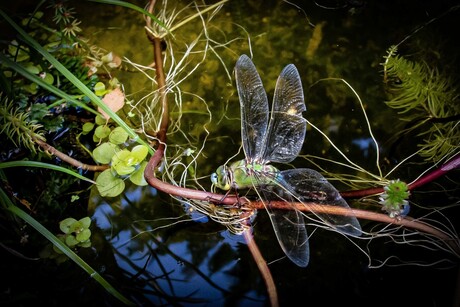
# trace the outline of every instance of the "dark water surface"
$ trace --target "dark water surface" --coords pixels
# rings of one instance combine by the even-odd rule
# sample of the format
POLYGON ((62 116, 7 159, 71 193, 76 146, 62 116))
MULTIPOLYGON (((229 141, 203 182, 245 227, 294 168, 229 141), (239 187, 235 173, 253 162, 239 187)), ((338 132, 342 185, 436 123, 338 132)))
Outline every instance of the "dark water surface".
MULTIPOLYGON (((187 176, 187 187, 210 189, 210 173, 238 152, 241 145, 239 107, 234 80, 230 78, 235 63, 240 54, 251 54, 271 101, 277 77, 285 65, 292 63, 298 68, 303 84, 307 107, 306 118, 330 137, 332 141, 356 163, 375 174, 375 147, 371 139, 357 98, 341 79, 346 80, 362 99, 375 136, 379 142, 384 174, 418 148, 409 138, 400 146, 392 147, 391 139, 401 127, 396 113, 384 104, 387 98, 382 79, 382 63, 389 47, 400 43, 400 53, 410 57, 422 52, 437 54, 441 65, 448 71, 458 53, 458 9, 443 15, 455 2, 446 1, 353 1, 323 1, 230 1, 206 24, 212 47, 203 58, 206 42, 204 33, 189 59, 190 65, 170 78, 176 81, 184 79, 180 85, 181 93, 170 94, 172 123, 168 137, 168 171, 179 184, 182 175, 187 176), (193 155, 180 155, 187 149, 193 149, 193 155), (193 67, 204 58, 195 72, 193 67)), ((265 306, 269 304, 264 283, 242 236, 234 234, 221 224, 152 188, 129 186, 121 198, 101 199, 93 190, 89 199, 92 220, 92 248, 82 252, 82 257, 121 292, 139 305, 236 306, 265 306)), ((372 240, 351 238, 307 225, 311 252, 309 267, 300 269, 287 259, 279 246, 266 212, 259 212, 254 223, 255 239, 273 275, 282 307, 297 302, 305 306, 451 306, 458 295, 458 259, 443 250, 415 246, 423 237, 414 237, 414 242, 404 244, 393 242, 392 236, 385 236, 377 222, 361 221, 363 231, 371 233, 380 230, 382 235, 372 240)), ((58 266, 28 263, 3 276, 3 291, 17 292, 23 286, 24 296, 10 305, 27 306, 39 301, 47 305, 117 305, 113 298, 71 262, 58 266)), ((143 30, 144 22, 138 13, 123 8, 89 2, 75 3, 84 34, 90 42, 139 64, 148 65, 152 60, 152 50, 143 30)), ((350 174, 351 170, 316 159, 314 164, 304 155, 321 156, 328 159, 341 159, 333 147, 309 125, 301 156, 290 167, 306 167, 350 174)), ((143 73, 114 72, 135 103, 141 101, 156 88, 143 73)), ((167 40, 178 61, 202 29, 202 22, 198 19, 174 31, 175 38, 167 40)), ((417 202, 411 214, 415 217, 432 212, 416 208, 452 204, 437 185, 414 193, 413 200, 417 202)), ((390 179, 412 180, 428 166, 400 167, 390 179)), ((443 213, 454 219, 459 210, 454 208, 443 213)), ((194 14, 197 10, 192 6, 179 16, 194 14)), ((340 189, 348 189, 341 182, 333 182, 340 189)), ((401 240, 402 231, 394 233, 395 239, 401 240)), ((352 172, 370 181, 366 174, 352 172)), ((8 263, 18 262, 9 254, 8 263)), ((171 61, 167 53, 166 72, 171 61)), ((177 1, 169 1, 170 10, 177 1)))

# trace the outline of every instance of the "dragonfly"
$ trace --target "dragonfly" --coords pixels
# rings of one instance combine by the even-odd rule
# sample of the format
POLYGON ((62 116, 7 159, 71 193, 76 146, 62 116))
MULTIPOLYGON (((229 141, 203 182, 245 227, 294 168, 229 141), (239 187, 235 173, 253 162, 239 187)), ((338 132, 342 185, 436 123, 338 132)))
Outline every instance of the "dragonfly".
MULTIPOLYGON (((269 163, 290 163, 297 157, 302 147, 305 138, 307 121, 301 114, 306 111, 301 80, 297 68, 292 64, 287 65, 280 74, 277 81, 270 111, 266 92, 260 77, 251 59, 243 53, 235 64, 235 76, 241 111, 241 134, 245 159, 222 165, 210 176, 213 186, 226 191, 232 190, 250 189, 256 192, 258 198, 262 201, 271 221, 278 243, 285 254, 292 262, 301 267, 305 267, 309 264, 310 254, 307 232, 303 213, 292 205, 292 210, 277 210, 274 202, 292 203, 302 203, 309 206, 327 205, 349 208, 347 203, 336 189, 317 171, 307 168, 280 170, 269 163)), ((331 215, 324 213, 315 214, 324 223, 345 235, 360 236, 362 232, 359 222, 354 216, 331 215)))

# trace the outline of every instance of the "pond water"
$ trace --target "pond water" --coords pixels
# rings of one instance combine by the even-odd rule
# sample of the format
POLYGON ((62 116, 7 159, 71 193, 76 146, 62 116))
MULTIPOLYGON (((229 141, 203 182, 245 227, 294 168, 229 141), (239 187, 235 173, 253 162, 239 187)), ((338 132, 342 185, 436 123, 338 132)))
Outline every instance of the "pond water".
MULTIPOLYGON (((177 85, 169 95, 171 111, 167 155, 168 162, 160 176, 179 185, 206 190, 211 190, 210 174, 227 160, 242 159, 239 104, 232 71, 240 54, 251 55, 271 102, 277 77, 285 65, 292 63, 298 68, 304 89, 307 111, 304 116, 355 162, 372 173, 378 173, 375 164, 376 148, 368 129, 359 100, 361 99, 375 137, 379 142, 383 174, 417 150, 417 138, 404 138, 398 143, 392 139, 403 126, 398 119, 398 114, 383 103, 388 99, 384 84, 382 63, 389 47, 400 43, 400 53, 414 58, 423 51, 439 58, 437 63, 452 73, 452 55, 459 51, 456 30, 460 9, 443 15, 454 4, 450 2, 389 1, 381 2, 353 1, 272 1, 229 1, 211 17, 209 12, 177 29, 167 39, 165 67, 171 84, 177 85), (172 62, 180 69, 170 71, 172 62)), ((137 305, 232 306, 268 306, 269 302, 264 282, 242 236, 194 209, 187 200, 173 198, 152 188, 128 185, 124 194, 114 198, 101 198, 93 188, 89 200, 89 211, 92 218, 92 248, 81 252, 81 256, 117 289, 137 305)), ((401 243, 401 234, 406 233, 408 242, 415 233, 401 230, 392 235, 384 235, 383 226, 375 222, 360 221, 365 233, 381 232, 382 236, 371 240, 351 238, 313 226, 307 226, 311 253, 309 266, 301 269, 286 258, 278 243, 266 212, 260 210, 252 225, 256 242, 273 275, 281 305, 330 306, 344 305, 363 306, 451 306, 458 295, 458 259, 430 243, 420 246, 421 236, 406 244, 401 243)), ((84 34, 91 43, 140 65, 149 65, 153 59, 152 48, 145 35, 144 21, 138 13, 122 7, 85 2, 75 4, 84 34)), ((118 305, 114 298, 72 264, 66 263, 54 269, 53 289, 43 290, 42 301, 51 304, 95 304, 118 305)), ((316 158, 321 157, 346 162, 328 141, 309 124, 306 138, 299 159, 280 168, 306 167, 336 174, 341 173, 359 176, 365 181, 371 179, 369 175, 316 158)), ((148 122, 153 130, 158 123, 159 107, 150 94, 156 89, 152 71, 146 72, 111 71, 111 76, 119 79, 137 111, 153 118, 148 122)), ((449 197, 458 197, 458 191, 445 195, 442 191, 456 188, 450 179, 413 193, 411 216, 418 217, 432 212, 431 208, 454 203, 449 197)), ((389 179, 412 180, 429 166, 412 163, 399 168, 389 179)), ((183 1, 168 1, 167 12, 178 12, 176 22, 196 13, 198 8, 183 1)), ((330 180, 340 190, 350 189, 343 182, 330 180)), ((444 212, 447 217, 458 215, 458 207, 444 212)), ((38 272, 38 276, 49 282, 52 278, 38 272)), ((433 216, 442 223, 447 224, 445 217, 433 216)), ((350 206, 364 206, 350 201, 350 206)))

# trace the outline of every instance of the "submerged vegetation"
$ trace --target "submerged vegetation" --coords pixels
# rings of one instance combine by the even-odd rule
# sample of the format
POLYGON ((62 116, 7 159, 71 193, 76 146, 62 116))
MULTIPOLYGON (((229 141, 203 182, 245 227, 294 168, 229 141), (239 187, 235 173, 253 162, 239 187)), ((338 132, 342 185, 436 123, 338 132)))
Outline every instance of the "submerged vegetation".
POLYGON ((391 96, 390 100, 386 102, 388 106, 397 110, 402 120, 409 122, 409 126, 401 133, 408 133, 414 130, 418 131, 417 138, 423 140, 419 145, 420 149, 419 154, 428 161, 438 161, 447 160, 458 153, 460 141, 460 128, 459 124, 460 116, 460 91, 456 84, 455 80, 424 62, 418 62, 410 61, 397 54, 397 47, 393 46, 388 51, 384 64, 384 81, 387 85, 391 96))
MULTIPOLYGON (((5 230, 0 243, 2 248, 16 257, 27 259, 28 252, 36 262, 47 260, 47 271, 66 271, 70 259, 88 275, 75 275, 85 291, 94 291, 86 284, 89 275, 113 297, 97 297, 101 301, 117 300, 125 304, 177 304, 206 302, 206 293, 192 294, 194 287, 176 291, 173 281, 179 271, 198 276, 222 297, 235 302, 254 296, 278 305, 277 276, 271 277, 271 269, 277 270, 276 264, 264 260, 279 257, 273 241, 261 254, 256 243, 274 231, 259 230, 279 226, 264 220, 265 208, 282 220, 288 214, 311 230, 298 245, 306 245, 318 235, 333 241, 339 236, 321 230, 342 233, 319 216, 355 221, 357 217, 363 229, 360 239, 346 232, 343 236, 365 255, 368 267, 392 266, 399 252, 391 247, 387 254, 383 246, 387 240, 409 249, 426 251, 428 259, 398 260, 395 265, 413 264, 426 266, 455 267, 460 257, 460 244, 454 222, 459 203, 457 178, 449 175, 459 167, 460 114, 457 76, 439 68, 426 58, 398 54, 405 44, 379 47, 373 37, 350 58, 350 50, 355 48, 346 36, 361 8, 348 6, 326 9, 346 11, 342 26, 310 15, 308 9, 280 0, 269 17, 254 0, 234 5, 225 0, 208 6, 203 3, 149 2, 145 9, 123 1, 95 0, 75 9, 70 2, 43 1, 21 20, 11 17, 5 8, 0 10, 1 22, 15 33, 4 39, 0 55, 2 92, 0 98, 1 178, 0 196, 2 207, 0 218, 5 230), (244 190, 218 194, 211 185, 210 175, 217 167, 241 154, 240 123, 252 126, 240 117, 233 72, 236 60, 243 53, 249 54, 257 64, 267 94, 273 94, 280 67, 293 62, 298 68, 306 99, 308 131, 301 157, 279 171, 293 175, 288 168, 311 168, 321 172, 314 180, 329 180, 347 201, 343 206, 332 206, 323 185, 302 186, 307 196, 292 197, 286 186, 260 187, 263 195, 244 190), (77 16, 79 10, 90 10, 95 1, 108 12, 119 10, 142 19, 142 25, 135 29, 135 39, 122 51, 113 42, 131 39, 99 32, 77 16), (211 233, 224 233, 221 226, 236 234, 242 234, 265 283, 266 291, 252 284, 260 278, 230 281, 230 291, 215 281, 208 271, 238 276, 243 269, 233 262, 245 253, 211 238, 211 233), (186 240, 198 226, 208 239, 198 239, 191 255, 180 255, 173 246, 186 240), (352 78, 356 71, 364 71, 363 78, 383 81, 384 90, 378 82, 363 85, 352 78), (93 214, 104 207, 107 202, 112 213, 96 218, 93 214), (368 67, 377 67, 385 48, 387 52, 380 72, 368 67), (159 194, 158 202, 150 204, 150 194, 159 194), (140 36, 144 46, 134 54, 140 36), (124 238, 121 247, 112 242, 116 238, 124 238), (206 258, 211 258, 206 270, 201 265, 206 258), (338 32, 337 41, 330 41, 333 31, 338 32), (112 41, 111 47, 101 46, 105 40, 112 41), (393 152, 391 145, 404 144, 393 152), (106 229, 102 225, 105 220, 111 221, 106 229), (210 219, 216 223, 199 223, 210 219), (248 10, 259 15, 247 15, 248 10)), ((366 262, 359 253, 352 261, 359 266, 366 262)), ((315 249, 314 259, 331 251, 315 249)), ((15 291, 4 300, 21 300, 15 291)), ((290 301, 284 288, 279 302, 290 301)), ((420 33, 418 29, 410 35, 415 40, 420 33)), ((254 266, 246 258, 242 265, 254 266)), ((243 137, 252 138, 247 130, 243 137)))

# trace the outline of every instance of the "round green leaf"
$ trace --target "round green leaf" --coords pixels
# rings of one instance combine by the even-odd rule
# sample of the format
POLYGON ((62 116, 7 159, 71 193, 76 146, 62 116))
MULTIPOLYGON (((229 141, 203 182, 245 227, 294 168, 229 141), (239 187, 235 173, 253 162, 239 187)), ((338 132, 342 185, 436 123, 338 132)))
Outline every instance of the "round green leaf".
POLYGON ((139 186, 145 186, 148 184, 145 179, 144 176, 144 171, 148 163, 146 162, 148 161, 143 161, 140 166, 136 171, 132 173, 130 177, 129 176, 130 181, 139 186))
POLYGON ((79 242, 73 235, 69 235, 65 238, 65 242, 67 246, 72 247, 78 244, 79 242))
POLYGON ((84 230, 77 234, 76 236, 76 240, 79 242, 83 242, 88 241, 91 235, 91 231, 88 229, 84 229, 84 230))
POLYGON ((138 162, 137 160, 133 158, 132 153, 128 150, 125 149, 115 154, 112 158, 112 168, 121 176, 128 175, 135 171, 135 165, 139 163, 138 162))
POLYGON ((54 83, 54 78, 52 74, 50 73, 44 73, 43 79, 45 83, 50 84, 50 85, 54 83))
POLYGON ((88 123, 83 124, 82 129, 83 134, 87 134, 94 128, 95 124, 91 122, 86 122, 88 123))
POLYGON ((115 154, 118 148, 117 146, 111 143, 107 142, 105 142, 100 145, 93 150, 93 158, 98 162, 103 164, 107 164, 111 162, 112 158, 115 154))
POLYGON ((80 224, 81 222, 82 228, 87 229, 90 227, 91 223, 91 218, 89 217, 85 217, 79 220, 80 224))
POLYGON ((109 135, 111 131, 109 127, 105 125, 103 126, 98 126, 95 130, 94 135, 100 139, 104 139, 105 138, 109 135))
POLYGON ((60 229, 63 233, 67 234, 71 232, 72 232, 71 229, 72 225, 77 222, 77 220, 73 218, 67 218, 63 220, 62 220, 59 225, 60 229))
POLYGON ((148 153, 148 147, 144 145, 136 145, 131 151, 132 155, 138 162, 138 163, 144 160, 146 157, 148 153))
POLYGON ((83 230, 82 224, 78 221, 77 221, 71 225, 69 230, 71 234, 72 233, 77 233, 77 234, 83 230))
POLYGON ((112 130, 109 136, 109 141, 114 144, 121 144, 125 142, 128 138, 128 133, 121 127, 116 127, 116 128, 112 130))
POLYGON ((108 122, 107 121, 102 115, 98 114, 95 118, 95 123, 98 125, 104 125, 108 122))
POLYGON ((98 176, 96 180, 97 188, 99 192, 102 197, 113 197, 117 196, 122 193, 125 187, 125 184, 123 180, 117 177, 112 174, 111 169, 107 169, 98 176))
POLYGON ((107 91, 105 87, 104 83, 100 82, 97 82, 94 87, 94 91, 97 96, 104 96, 107 91))

